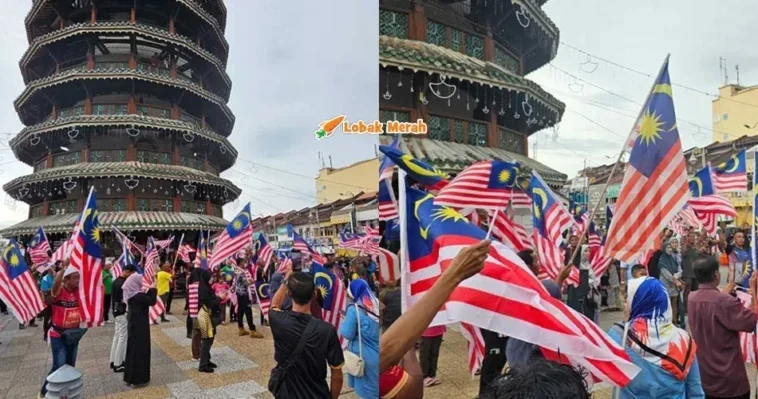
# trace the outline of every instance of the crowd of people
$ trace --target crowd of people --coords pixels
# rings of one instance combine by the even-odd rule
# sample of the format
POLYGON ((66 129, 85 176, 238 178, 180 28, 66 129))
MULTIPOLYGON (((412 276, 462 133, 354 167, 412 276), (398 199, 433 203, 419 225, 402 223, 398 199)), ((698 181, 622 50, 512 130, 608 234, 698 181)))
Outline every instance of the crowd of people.
MULTIPOLYGON (((599 309, 623 309, 623 317, 608 330, 608 335, 624 348, 630 359, 641 371, 627 386, 613 391, 616 398, 750 398, 750 385, 740 340, 740 333, 753 333, 756 329, 756 275, 749 266, 750 253, 748 231, 738 230, 712 238, 693 229, 685 229, 678 238, 670 229, 662 231, 659 249, 631 264, 613 262, 604 276, 595 276, 589 263, 589 247, 580 245, 578 237, 569 237, 564 268, 556 279, 544 279, 542 283, 547 292, 597 323, 599 309), (573 267, 586 270, 586 283, 576 287, 563 284, 573 267), (747 308, 737 296, 739 290, 752 298, 752 305, 747 308), (728 271, 727 284, 720 288, 722 265, 728 271)), ((482 269, 490 243, 484 241, 460 252, 429 291, 413 306, 401 314, 399 281, 381 285, 379 297, 382 301, 380 376, 381 398, 422 398, 424 389, 441 383, 436 374, 440 346, 445 326, 428 328, 432 320, 454 289, 463 281, 482 269)), ((484 358, 478 373, 480 377, 479 398, 590 398, 591 392, 587 370, 546 360, 538 346, 482 329, 485 347, 484 358)), ((518 253, 519 258, 536 276, 541 270, 536 252, 527 250, 518 253)))
MULTIPOLYGON (((360 398, 377 398, 379 373, 379 301, 376 295, 376 262, 370 257, 327 257, 326 267, 343 283, 348 300, 338 329, 323 318, 323 292, 316 287, 308 256, 291 263, 274 258, 268 266, 259 261, 256 265, 251 250, 247 248, 246 255, 232 258, 212 270, 201 268, 199 259, 186 263, 167 254, 162 256, 165 261, 156 273, 149 288, 145 289, 144 263, 137 254, 134 264, 123 265, 116 279, 111 273, 112 264, 103 258, 104 312, 104 323, 115 324, 110 354, 110 368, 115 373, 123 373, 124 382, 134 388, 149 385, 151 377, 151 325, 150 309, 160 300, 166 309, 154 323, 168 322, 174 294, 184 293, 187 335, 192 342, 189 349, 200 373, 213 373, 218 366, 212 361, 211 350, 221 325, 237 322, 239 337, 264 338, 260 328, 270 328, 277 365, 272 372, 269 388, 276 398, 338 398, 343 387, 343 372, 348 374, 348 384, 360 398), (261 310, 258 326, 253 319, 253 307, 263 300, 255 290, 256 282, 270 284, 270 309, 266 318, 261 310), (333 370, 327 384, 327 365, 333 370), (345 362, 346 357, 356 358, 351 362, 345 362)), ((78 301, 79 273, 65 261, 33 270, 47 307, 38 317, 42 322, 42 339, 49 341, 52 354, 51 374, 66 364, 75 367, 79 343, 88 330, 81 327, 78 301)), ((47 394, 46 381, 40 391, 40 398, 47 394)), ((25 325, 19 327, 38 326, 35 318, 25 325)), ((0 303, 0 311, 7 315, 5 304, 0 303)))

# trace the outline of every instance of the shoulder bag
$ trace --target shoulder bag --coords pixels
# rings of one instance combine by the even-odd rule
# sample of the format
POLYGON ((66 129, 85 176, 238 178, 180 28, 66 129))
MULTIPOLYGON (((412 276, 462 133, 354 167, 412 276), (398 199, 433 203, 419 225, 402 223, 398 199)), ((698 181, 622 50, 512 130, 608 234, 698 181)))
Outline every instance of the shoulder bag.
POLYGON ((350 375, 357 377, 362 377, 364 374, 364 361, 362 358, 362 339, 361 335, 360 312, 360 308, 356 304, 355 307, 357 324, 359 348, 359 356, 348 350, 343 350, 344 363, 343 370, 350 375))
POLYGON ((270 377, 268 383, 268 388, 269 392, 276 396, 277 393, 281 388, 292 365, 296 362, 298 357, 303 350, 308 338, 313 332, 317 324, 317 320, 311 317, 294 350, 287 358, 284 364, 278 365, 271 370, 270 377))

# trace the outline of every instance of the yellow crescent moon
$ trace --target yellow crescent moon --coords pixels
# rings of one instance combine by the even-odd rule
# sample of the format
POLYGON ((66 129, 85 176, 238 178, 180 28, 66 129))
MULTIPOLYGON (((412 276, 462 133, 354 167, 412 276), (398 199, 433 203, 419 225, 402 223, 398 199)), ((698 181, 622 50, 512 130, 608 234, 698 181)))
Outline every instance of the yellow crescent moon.
POLYGON ((329 283, 329 287, 327 288, 331 289, 333 285, 333 282, 331 277, 327 274, 323 272, 318 272, 314 275, 314 279, 318 279, 320 277, 318 276, 323 276, 329 283))
POLYGON ((258 288, 258 294, 260 297, 264 297, 263 288, 270 285, 268 284, 261 284, 258 288))
POLYGON ((12 247, 9 243, 9 245, 7 245, 4 251, 3 257, 6 259, 8 259, 8 253, 12 251, 12 247))
POLYGON ((735 171, 738 169, 739 165, 739 160, 737 156, 735 155, 734 154, 731 158, 734 162, 733 167, 730 168, 725 170, 726 173, 730 173, 735 171))
POLYGON ((695 193, 692 194, 699 196, 700 195, 702 195, 703 189, 702 185, 702 181, 700 178, 696 177, 691 180, 691 181, 695 183, 698 189, 699 190, 695 193))
POLYGON ((438 176, 444 178, 448 178, 444 174, 435 169, 435 170, 431 171, 427 169, 421 167, 413 162, 414 158, 407 154, 404 154, 401 158, 409 169, 413 172, 422 176, 438 176))
POLYGON ((548 198, 546 192, 540 188, 533 188, 533 193, 537 195, 541 198, 542 202, 542 206, 541 209, 544 210, 547 205, 548 201, 548 198))

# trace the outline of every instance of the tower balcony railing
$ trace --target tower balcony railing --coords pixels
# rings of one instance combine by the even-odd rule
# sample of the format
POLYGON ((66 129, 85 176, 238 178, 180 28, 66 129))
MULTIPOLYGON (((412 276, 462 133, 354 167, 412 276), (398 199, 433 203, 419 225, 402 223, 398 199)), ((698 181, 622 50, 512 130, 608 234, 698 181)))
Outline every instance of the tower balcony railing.
MULTIPOLYGON (((67 26, 63 28, 35 38, 25 52, 19 63, 23 70, 39 51, 43 51, 45 45, 71 36, 74 32, 79 31, 83 34, 92 34, 116 32, 120 33, 126 30, 132 30, 143 36, 186 49, 203 59, 215 67, 225 83, 230 87, 232 82, 225 70, 225 63, 214 54, 198 45, 195 41, 183 35, 170 32, 167 27, 159 26, 139 21, 135 25, 128 21, 101 21, 94 24, 86 23, 80 23, 67 26)), ((182 79, 187 77, 177 76, 182 79)))

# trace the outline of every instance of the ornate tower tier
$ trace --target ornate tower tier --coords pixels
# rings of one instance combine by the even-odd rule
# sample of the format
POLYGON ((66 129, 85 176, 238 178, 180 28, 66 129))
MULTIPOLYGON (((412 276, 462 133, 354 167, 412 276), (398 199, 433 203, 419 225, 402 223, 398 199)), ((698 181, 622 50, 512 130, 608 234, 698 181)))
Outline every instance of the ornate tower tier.
MULTIPOLYGON (((519 160, 529 168, 538 170, 549 184, 556 188, 562 186, 567 176, 528 158, 528 137, 538 131, 554 126, 561 120, 566 105, 524 76, 544 65, 556 56, 560 32, 542 9, 543 0, 380 0, 379 43, 380 80, 379 97, 381 119, 406 121, 425 120, 430 129, 426 136, 406 138, 401 147, 415 156, 451 173, 456 173, 472 162, 483 159, 519 160)), ((381 137, 382 143, 389 143, 390 137, 381 137)))
POLYGON ((156 236, 201 229, 219 230, 225 226, 221 206, 238 198, 241 190, 219 174, 235 164, 237 152, 227 139, 233 129, 235 117, 227 105, 232 83, 225 70, 229 46, 224 36, 227 12, 222 0, 76 0, 35 0, 25 22, 29 45, 19 64, 26 88, 13 103, 25 128, 9 142, 17 159, 33 168, 33 173, 9 181, 3 188, 12 197, 29 205, 29 220, 1 231, 5 235, 27 235, 41 224, 49 234, 70 232, 90 188, 96 189, 101 223, 104 229, 114 226, 126 231, 153 231, 156 236))

